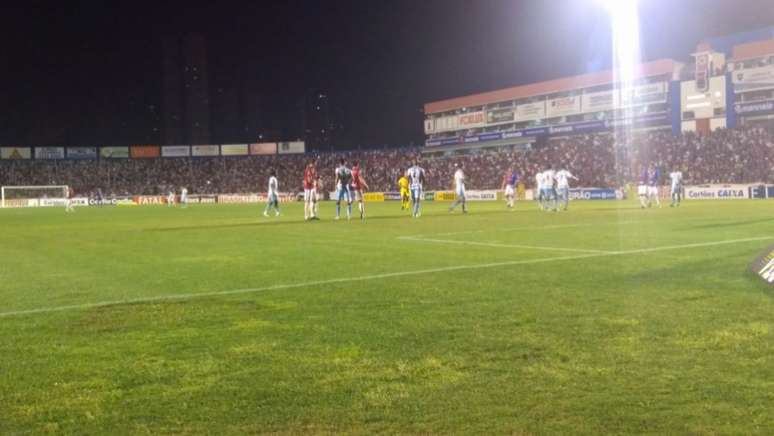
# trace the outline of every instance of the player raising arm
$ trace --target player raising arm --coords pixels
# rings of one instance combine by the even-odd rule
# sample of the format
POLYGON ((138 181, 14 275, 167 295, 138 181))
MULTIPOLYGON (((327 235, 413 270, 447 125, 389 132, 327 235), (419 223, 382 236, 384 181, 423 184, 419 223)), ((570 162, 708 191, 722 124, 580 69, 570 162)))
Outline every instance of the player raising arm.
POLYGON ((506 206, 510 209, 513 209, 514 205, 515 195, 515 186, 518 180, 518 178, 512 166, 509 170, 509 172, 504 175, 501 189, 503 189, 506 202, 506 206))
POLYGON ((569 179, 578 180, 578 178, 573 175, 566 169, 562 169, 557 172, 555 176, 557 185, 557 193, 559 202, 561 203, 564 211, 568 210, 569 196, 569 179))
POLYGON ((361 220, 365 219, 364 201, 363 194, 365 189, 369 188, 361 172, 358 161, 355 161, 354 165, 352 169, 352 178, 354 189, 355 198, 358 202, 359 211, 361 220))

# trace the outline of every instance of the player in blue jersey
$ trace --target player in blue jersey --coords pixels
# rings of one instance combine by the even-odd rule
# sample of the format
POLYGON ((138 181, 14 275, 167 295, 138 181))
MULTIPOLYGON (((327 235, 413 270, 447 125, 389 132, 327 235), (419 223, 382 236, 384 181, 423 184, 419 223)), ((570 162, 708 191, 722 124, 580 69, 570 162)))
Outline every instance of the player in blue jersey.
POLYGON ((659 197, 659 184, 661 175, 660 173, 660 169, 651 165, 648 170, 648 188, 647 192, 648 200, 648 207, 652 207, 651 206, 654 200, 656 204, 661 209, 661 205, 659 197))
POLYGON ((503 181, 501 189, 505 190, 504 191, 504 195, 506 202, 506 206, 513 211, 515 199, 515 188, 519 178, 512 167, 508 170, 510 171, 504 175, 503 181))

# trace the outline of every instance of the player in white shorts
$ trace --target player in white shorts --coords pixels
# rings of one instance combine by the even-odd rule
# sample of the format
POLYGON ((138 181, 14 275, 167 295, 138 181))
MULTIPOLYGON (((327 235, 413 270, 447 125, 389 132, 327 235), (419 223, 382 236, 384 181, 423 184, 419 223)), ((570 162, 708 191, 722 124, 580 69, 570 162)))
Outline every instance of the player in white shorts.
POLYGON ((513 168, 510 168, 509 172, 504 175, 502 188, 504 191, 504 196, 506 201, 506 205, 509 209, 513 209, 514 205, 515 197, 515 186, 518 180, 518 177, 515 172, 513 168))
POLYGON ((648 202, 649 208, 654 200, 659 209, 661 206, 659 196, 659 192, 658 187, 660 179, 660 171, 658 168, 651 165, 648 171, 648 188, 647 192, 648 198, 648 202))
POLYGON ((168 208, 169 207, 175 207, 176 205, 176 195, 174 191, 170 190, 168 194, 167 201, 168 208))
POLYGON ((643 168, 643 169, 638 186, 637 192, 640 202, 641 208, 649 207, 648 201, 648 172, 647 168, 643 168))
POLYGON ((180 202, 183 208, 186 208, 188 205, 188 191, 186 187, 181 188, 180 202))
POLYGON ((563 168, 556 173, 557 191, 558 202, 561 203, 564 211, 568 210, 569 196, 569 179, 573 179, 577 181, 578 179, 568 171, 563 168))
POLYGON ((423 194, 423 184, 425 180, 425 172, 423 168, 418 165, 418 161, 415 160, 411 168, 406 172, 410 183, 410 189, 413 205, 412 217, 417 218, 421 216, 421 203, 423 194))
POLYGON ((462 168, 462 164, 457 163, 455 166, 456 170, 454 176, 454 180, 456 199, 449 209, 449 213, 453 212, 456 207, 461 204, 463 213, 467 213, 466 204, 465 181, 465 176, 462 168))
POLYGON ((683 175, 681 171, 678 170, 671 172, 669 176, 671 181, 671 197, 672 201, 669 207, 679 207, 682 199, 682 185, 683 175))
POLYGON ((314 162, 309 162, 304 170, 303 178, 304 196, 304 220, 318 220, 317 211, 317 204, 318 200, 317 191, 319 188, 316 183, 318 178, 314 162))
POLYGON ((544 210, 549 210, 557 211, 556 191, 554 186, 555 180, 555 172, 552 165, 547 170, 542 173, 543 179, 543 184, 542 195, 544 203, 545 203, 544 210))
POLYGON ((347 167, 344 159, 340 159, 340 164, 335 171, 335 181, 337 189, 336 210, 336 220, 340 219, 341 200, 346 200, 347 204, 347 219, 350 220, 352 212, 352 194, 351 189, 352 175, 352 171, 347 167))
POLYGON ((278 180, 276 176, 276 172, 277 171, 273 170, 270 172, 270 176, 268 184, 267 197, 267 204, 263 214, 265 217, 269 217, 269 212, 273 207, 275 211, 275 216, 280 216, 279 202, 278 191, 278 180))

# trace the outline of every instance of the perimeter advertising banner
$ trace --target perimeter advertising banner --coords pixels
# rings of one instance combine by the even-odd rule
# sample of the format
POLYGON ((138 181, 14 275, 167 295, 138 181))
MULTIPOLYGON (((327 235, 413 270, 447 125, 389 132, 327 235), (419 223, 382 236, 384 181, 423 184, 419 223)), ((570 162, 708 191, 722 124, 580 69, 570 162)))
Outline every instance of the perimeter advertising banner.
POLYGON ((256 143, 249 145, 249 153, 252 155, 273 155, 277 153, 277 143, 256 143))
POLYGON ((540 119, 545 118, 546 114, 546 103, 543 101, 537 102, 518 105, 516 109, 516 121, 524 121, 540 119))
POLYGON ((64 147, 35 147, 34 151, 35 159, 64 159, 65 155, 65 151, 64 147))
POLYGON ((579 96, 575 96, 571 97, 567 97, 550 100, 547 101, 546 106, 546 110, 547 116, 552 117, 577 114, 581 112, 581 100, 579 96))
POLYGON ((617 200, 623 199, 623 192, 619 190, 609 189, 587 188, 574 188, 569 190, 569 198, 572 200, 617 200))
POLYGON ((458 119, 457 123, 460 128, 472 128, 481 127, 486 124, 486 117, 484 111, 474 112, 458 115, 458 119))
POLYGON ((112 158, 129 158, 129 147, 102 147, 100 150, 100 157, 109 159, 112 158))
POLYGON ((160 146, 143 145, 141 146, 130 146, 130 157, 135 158, 155 158, 160 157, 160 146))
POLYGON ((384 202, 385 200, 385 194, 382 192, 367 192, 369 193, 364 193, 363 196, 364 201, 369 202, 384 202))
POLYGON ((604 92, 599 92, 584 94, 582 97, 582 112, 592 112, 612 110, 618 105, 620 104, 619 93, 612 91, 602 91, 604 92))
POLYGON ((492 110, 487 112, 486 116, 487 120, 487 124, 494 124, 508 122, 514 122, 516 114, 514 108, 510 108, 506 109, 492 110))
POLYGON ((746 199, 750 198, 750 185, 732 184, 710 184, 708 185, 688 186, 684 188, 685 192, 685 198, 689 200, 729 200, 746 199))
POLYGON ((222 156, 243 156, 249 154, 249 149, 248 144, 230 144, 226 145, 220 145, 220 151, 222 156))
POLYGON ((66 155, 67 159, 97 159, 97 147, 71 147, 66 149, 66 155))
POLYGON ((186 146, 163 146, 161 149, 161 153, 162 157, 189 157, 191 152, 190 146, 184 145, 186 146))
POLYGON ((217 145, 195 145, 191 147, 192 156, 199 157, 211 157, 220 155, 220 147, 217 145))
POLYGON ((0 150, 0 158, 5 159, 31 159, 31 148, 27 147, 2 147, 0 150))
POLYGON ((739 93, 757 90, 774 89, 774 65, 745 69, 732 72, 732 78, 733 88, 735 93, 739 93))
POLYGON ((774 285, 774 244, 765 250, 753 263, 751 267, 752 272, 754 273, 768 284, 774 285))
POLYGON ((278 143, 278 154, 303 154, 305 151, 305 141, 293 141, 291 142, 282 142, 278 143))

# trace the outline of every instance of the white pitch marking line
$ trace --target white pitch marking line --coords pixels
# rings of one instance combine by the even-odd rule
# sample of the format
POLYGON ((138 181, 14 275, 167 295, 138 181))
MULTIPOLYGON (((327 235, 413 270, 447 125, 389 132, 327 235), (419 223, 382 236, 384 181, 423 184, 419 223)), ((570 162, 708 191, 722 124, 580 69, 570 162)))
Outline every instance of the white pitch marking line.
POLYGON ((7 317, 87 309, 120 305, 175 301, 202 298, 255 293, 279 290, 291 289, 370 280, 465 270, 470 270, 552 262, 645 253, 734 244, 738 243, 768 240, 773 240, 774 236, 757 237, 689 244, 609 252, 583 254, 523 260, 508 261, 478 264, 472 264, 379 274, 290 284, 283 284, 265 287, 198 293, 182 294, 141 298, 100 302, 4 312, 0 312, 0 318, 7 317))
POLYGON ((466 241, 438 239, 408 237, 399 237, 398 239, 407 241, 449 244, 469 245, 502 248, 519 248, 548 251, 562 251, 584 253, 613 253, 610 251, 598 250, 557 247, 537 246, 514 244, 490 243, 486 242, 466 241))

